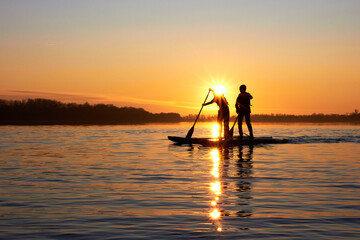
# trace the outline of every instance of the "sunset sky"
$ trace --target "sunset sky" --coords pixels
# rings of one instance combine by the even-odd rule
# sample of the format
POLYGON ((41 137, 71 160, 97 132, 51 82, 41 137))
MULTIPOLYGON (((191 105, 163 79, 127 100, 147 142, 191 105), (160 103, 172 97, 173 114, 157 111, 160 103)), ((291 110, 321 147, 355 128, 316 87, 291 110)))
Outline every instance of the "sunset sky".
MULTIPOLYGON (((240 84, 246 84, 253 97, 252 113, 277 113, 300 114, 325 113, 345 113, 360 109, 360 0, 303 0, 299 1, 281 0, 248 1, 179 0, 168 1, 134 0, 125 1, 23 0, 0 0, 0 99, 48 98, 69 102, 109 103, 119 106, 142 107, 151 112, 177 112, 183 115, 197 114, 209 88, 219 84, 227 87, 226 97, 233 108, 240 84)), ((203 114, 214 114, 217 106, 206 106, 203 114)), ((232 115, 236 112, 231 108, 232 115)))

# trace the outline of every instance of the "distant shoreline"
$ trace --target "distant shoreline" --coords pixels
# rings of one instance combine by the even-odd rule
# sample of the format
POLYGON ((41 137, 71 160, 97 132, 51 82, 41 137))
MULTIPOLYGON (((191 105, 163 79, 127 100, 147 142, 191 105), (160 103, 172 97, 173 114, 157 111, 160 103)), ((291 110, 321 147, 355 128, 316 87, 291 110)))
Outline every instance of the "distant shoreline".
MULTIPOLYGON (((356 109, 353 113, 347 114, 319 114, 303 115, 281 114, 251 114, 251 122, 268 123, 355 123, 360 124, 360 112, 359 114, 356 109)), ((217 116, 204 116, 200 117, 198 121, 205 122, 216 121, 217 116)), ((182 117, 183 121, 191 122, 195 120, 196 116, 194 115, 190 115, 185 117, 182 117)), ((233 121, 235 120, 236 116, 231 116, 230 120, 233 121)))
MULTIPOLYGON (((42 122, 44 123, 34 122, 14 122, 10 123, 0 122, 0 126, 120 126, 141 125, 164 124, 173 124, 188 123, 192 126, 193 122, 183 121, 179 121, 181 122, 158 122, 136 123, 72 123, 68 122, 60 123, 48 123, 42 122)), ((280 124, 278 125, 285 124, 302 124, 325 125, 360 125, 360 122, 251 122, 254 124, 280 124)), ((202 121, 197 123, 214 123, 214 121, 206 121, 208 122, 206 122, 202 121)), ((232 126, 232 122, 230 122, 231 127, 232 126)), ((245 126, 245 123, 243 123, 243 126, 245 126)), ((237 122, 236 125, 237 127, 237 122)))
MULTIPOLYGON (((127 107, 117 107, 113 105, 98 104, 92 105, 88 104, 64 103, 54 100, 40 99, 14 100, 0 100, 0 125, 134 125, 154 123, 169 123, 194 122, 197 115, 193 115, 181 116, 177 113, 150 113, 141 108, 127 107)), ((303 115, 281 114, 251 114, 251 121, 258 123, 339 123, 360 124, 360 114, 356 109, 353 113, 343 114, 319 114, 303 115)), ((198 122, 212 122, 216 121, 216 116, 207 116, 201 115, 198 122)), ((235 116, 231 116, 231 121, 235 121, 235 116)))
POLYGON ((178 122, 183 121, 179 113, 150 113, 141 108, 127 107, 119 107, 109 104, 108 105, 100 104, 91 105, 87 103, 82 104, 72 103, 63 103, 58 101, 38 98, 39 99, 15 100, 0 100, 0 125, 98 125, 133 124, 156 123, 165 123, 178 122))

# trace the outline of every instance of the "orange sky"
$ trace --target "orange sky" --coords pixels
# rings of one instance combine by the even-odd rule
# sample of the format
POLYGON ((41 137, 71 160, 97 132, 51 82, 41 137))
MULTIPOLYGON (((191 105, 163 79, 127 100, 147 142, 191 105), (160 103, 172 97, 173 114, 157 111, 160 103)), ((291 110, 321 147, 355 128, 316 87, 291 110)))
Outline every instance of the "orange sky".
MULTIPOLYGON (((246 84, 253 97, 253 113, 278 113, 299 114, 352 112, 360 107, 360 14, 360 1, 272 1, 93 1, 85 3, 68 1, 0 1, 0 98, 12 99, 42 97, 66 101, 97 103, 111 103, 116 105, 142 107, 151 112, 178 112, 183 115, 197 114, 206 95, 208 88, 220 83, 227 87, 226 97, 233 108, 240 84, 246 84)), ((204 114, 215 114, 216 106, 204 108, 204 114)))

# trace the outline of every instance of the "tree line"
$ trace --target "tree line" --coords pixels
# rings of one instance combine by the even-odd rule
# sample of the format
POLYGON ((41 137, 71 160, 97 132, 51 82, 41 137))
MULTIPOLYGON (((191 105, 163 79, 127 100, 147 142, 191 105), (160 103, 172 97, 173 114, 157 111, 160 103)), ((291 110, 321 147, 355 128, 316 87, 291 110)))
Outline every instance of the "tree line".
POLYGON ((154 123, 158 122, 162 123, 169 122, 180 122, 182 119, 178 113, 150 113, 141 108, 127 107, 119 107, 109 104, 99 104, 91 105, 87 103, 82 104, 72 103, 63 103, 58 101, 38 98, 37 99, 17 100, 0 100, 0 124, 63 124, 133 124, 154 123))
MULTIPOLYGON (((63 103, 59 101, 37 98, 38 99, 16 100, 0 100, 0 124, 22 124, 29 125, 33 124, 37 125, 44 124, 131 124, 158 123, 171 123, 185 121, 193 122, 198 115, 189 115, 181 117, 179 113, 150 113, 142 108, 126 107, 117 107, 111 104, 97 104, 91 105, 87 103, 82 104, 72 103, 63 103)), ((302 115, 280 114, 251 114, 252 122, 337 122, 360 123, 360 114, 356 109, 354 112, 345 114, 320 114, 302 115)), ((216 121, 217 115, 201 115, 198 121, 216 121)), ((231 120, 235 121, 235 116, 231 116, 231 120)))
MULTIPOLYGON (((355 123, 360 123, 360 114, 357 109, 354 112, 345 114, 328 114, 316 113, 309 115, 304 115, 282 114, 251 114, 251 122, 282 122, 287 123, 291 122, 328 123, 334 122, 355 123)), ((216 121, 217 117, 216 115, 206 115, 204 116, 200 116, 198 120, 203 122, 216 121)), ((191 122, 196 119, 196 115, 188 115, 183 117, 182 116, 183 121, 187 121, 191 122)), ((230 119, 233 121, 235 120, 236 116, 232 116, 230 119)))

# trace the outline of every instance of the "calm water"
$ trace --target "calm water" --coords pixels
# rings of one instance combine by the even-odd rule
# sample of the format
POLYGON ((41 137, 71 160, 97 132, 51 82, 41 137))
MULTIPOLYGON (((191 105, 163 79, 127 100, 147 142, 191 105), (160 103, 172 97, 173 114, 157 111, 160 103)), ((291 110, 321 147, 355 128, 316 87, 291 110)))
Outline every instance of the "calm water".
MULTIPOLYGON (((167 139, 168 135, 185 136, 192 124, 191 123, 174 125, 110 126, 0 126, 0 239, 120 239, 142 238, 147 239, 257 239, 360 239, 360 126, 328 125, 254 125, 256 136, 270 136, 291 139, 291 144, 237 147, 224 149, 172 145, 167 139)), ((195 129, 194 136, 210 136, 209 124, 199 124, 195 129)))

